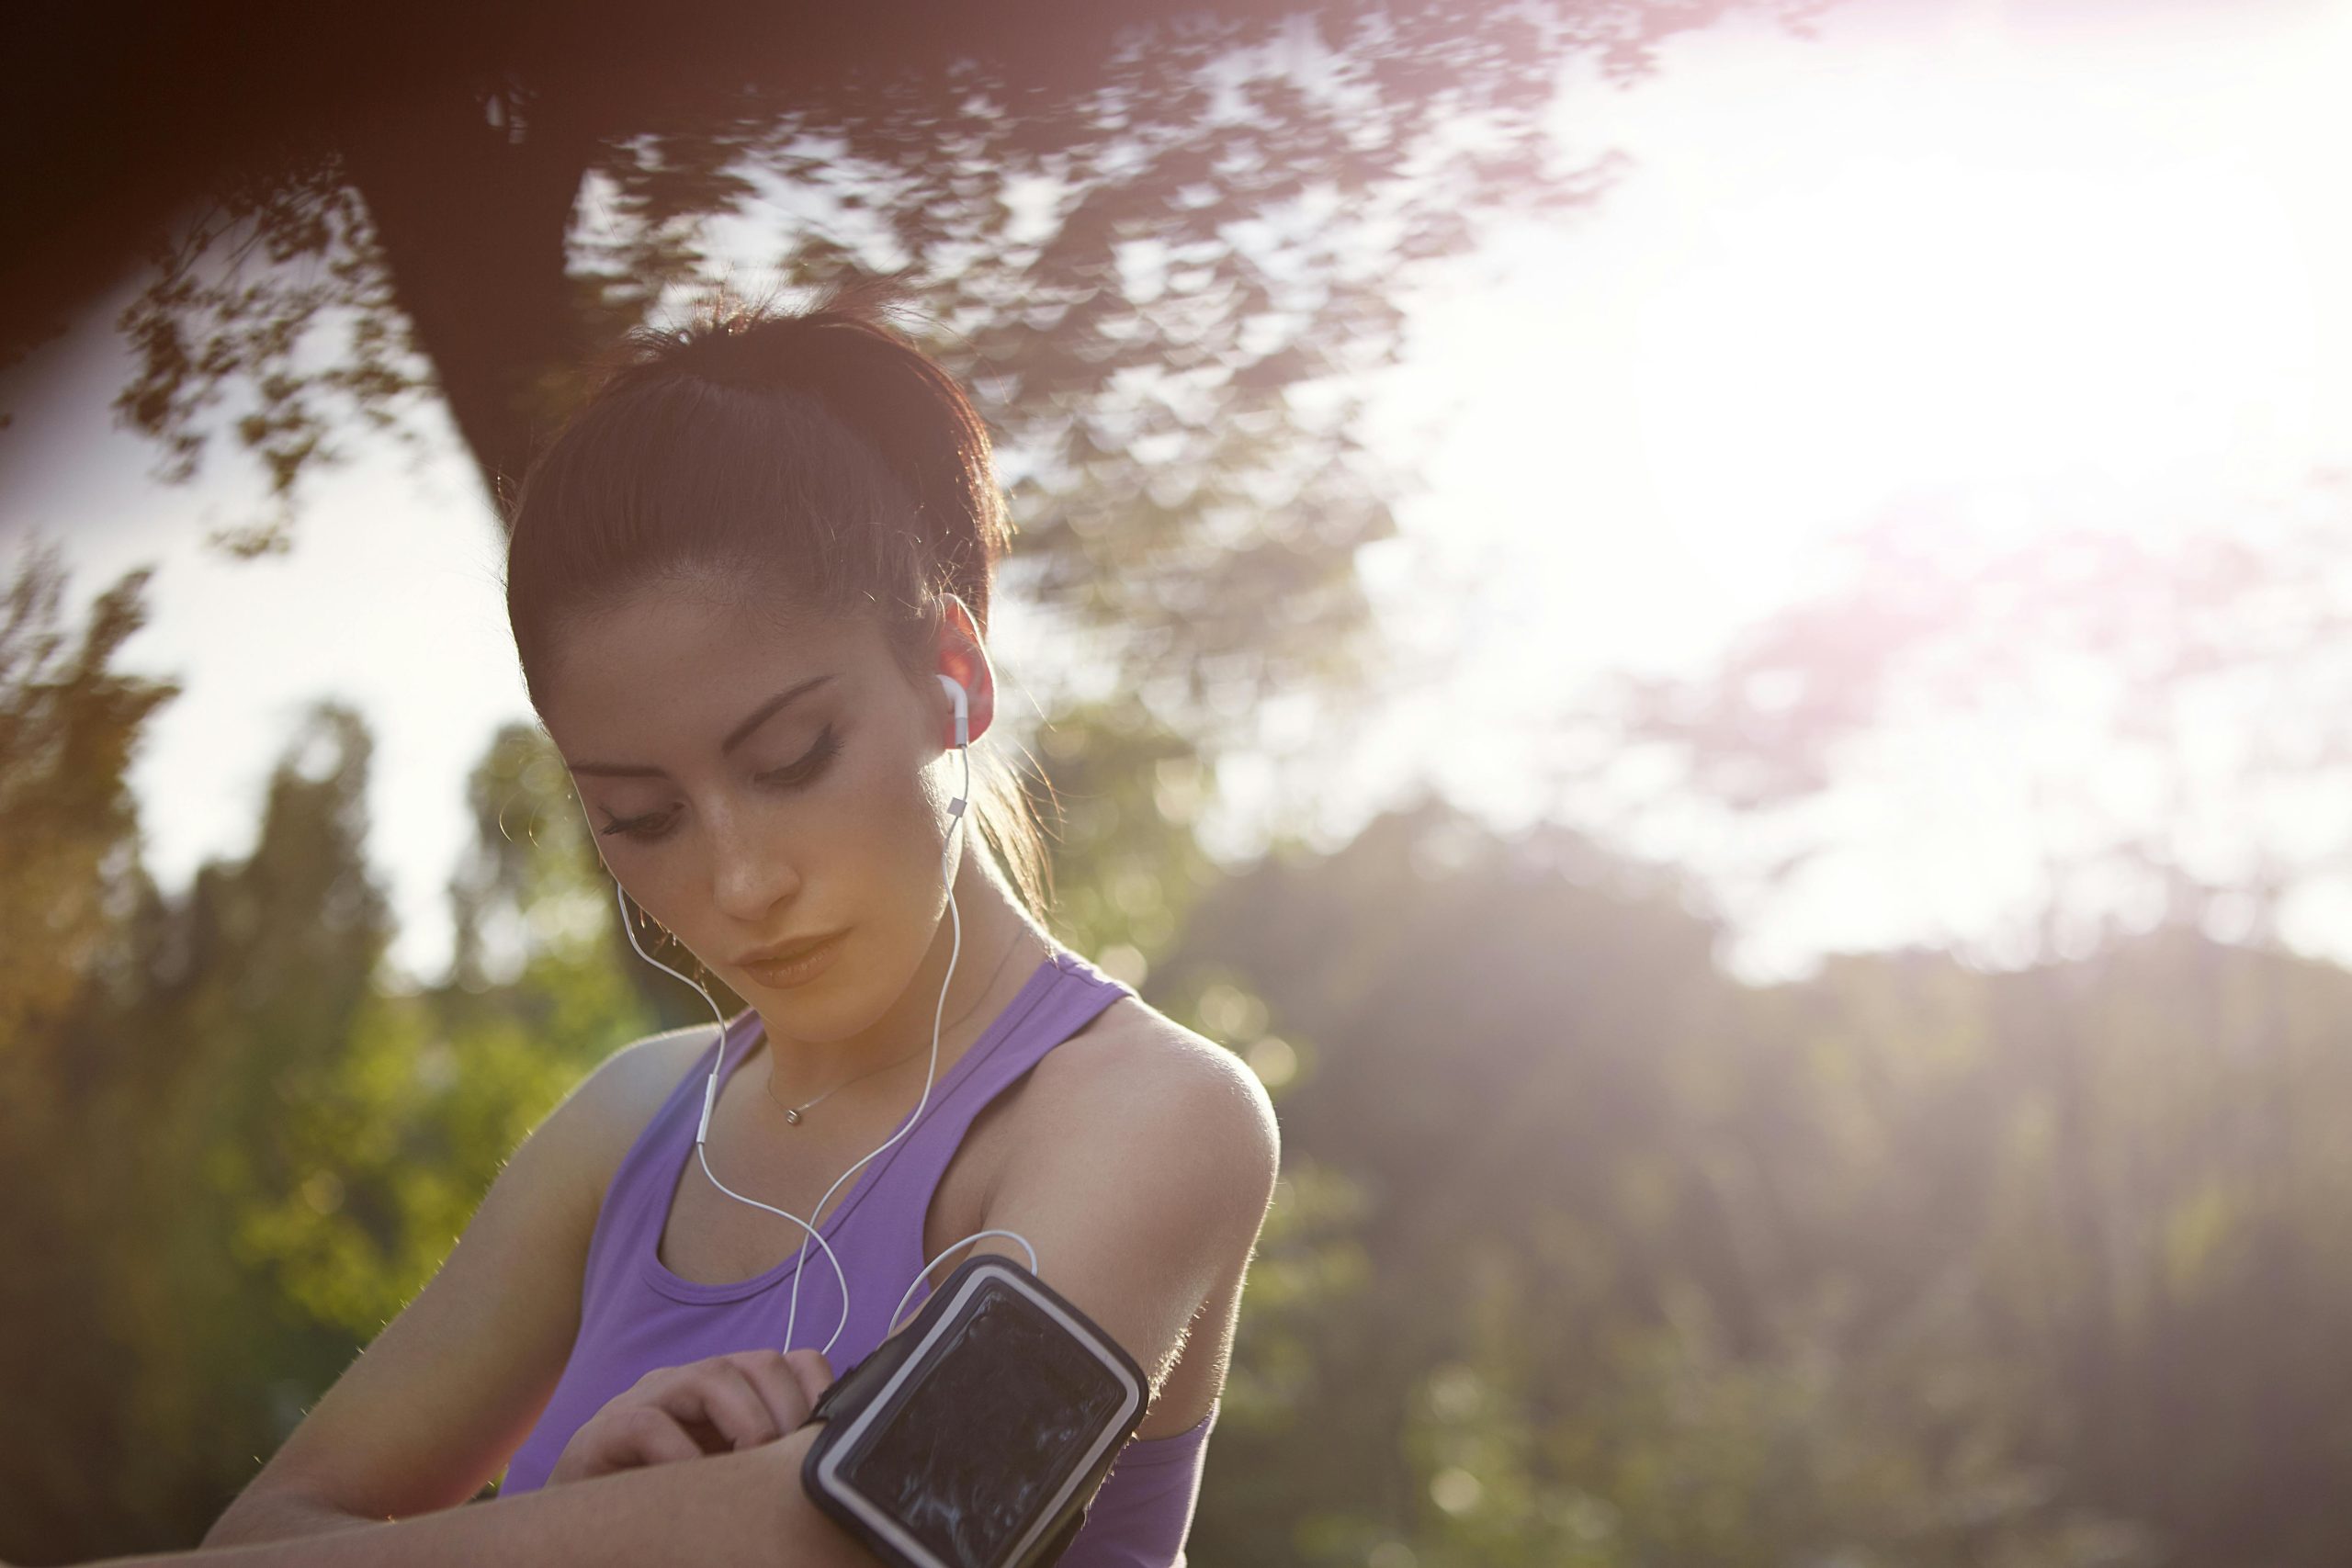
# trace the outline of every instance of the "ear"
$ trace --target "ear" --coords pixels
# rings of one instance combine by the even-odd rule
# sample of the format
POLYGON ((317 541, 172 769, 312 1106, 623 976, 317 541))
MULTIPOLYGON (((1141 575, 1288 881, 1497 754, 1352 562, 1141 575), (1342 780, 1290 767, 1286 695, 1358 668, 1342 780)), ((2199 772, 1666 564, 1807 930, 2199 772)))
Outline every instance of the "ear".
MULTIPOLYGON (((994 673, 970 610, 956 595, 943 594, 943 609, 934 653, 935 671, 956 681, 967 691, 968 736, 975 742, 984 735, 994 719, 994 673)), ((952 705, 946 694, 934 682, 925 682, 940 708, 940 733, 944 746, 953 749, 955 742, 952 705)))

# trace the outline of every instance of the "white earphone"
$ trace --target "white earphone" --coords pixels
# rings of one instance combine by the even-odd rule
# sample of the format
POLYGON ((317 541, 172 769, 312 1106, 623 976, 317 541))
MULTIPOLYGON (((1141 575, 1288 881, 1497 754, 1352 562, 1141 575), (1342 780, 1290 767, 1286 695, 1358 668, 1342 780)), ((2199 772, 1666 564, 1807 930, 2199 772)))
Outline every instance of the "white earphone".
MULTIPOLYGON (((797 1295, 809 1242, 821 1249, 835 1273, 842 1302, 842 1317, 821 1350, 828 1357, 849 1320, 850 1294, 844 1269, 833 1249, 809 1220, 730 1190, 712 1173, 705 1146, 724 1066, 726 1023, 709 993, 702 985, 647 954, 638 942, 624 894, 616 881, 624 930, 639 956, 694 987, 712 1008, 719 1027, 719 1050, 707 1083, 695 1141, 697 1157, 713 1186, 727 1196, 791 1222, 807 1234, 794 1274, 783 1349, 790 1350, 797 1327, 797 1295)), ((945 998, 961 950, 960 913, 955 901, 950 863, 968 803, 970 785, 968 696, 963 685, 942 673, 936 677, 954 706, 955 742, 963 764, 962 789, 948 806, 951 821, 940 871, 947 886, 953 932, 950 959, 934 1017, 934 1032, 924 1089, 913 1112, 892 1136, 847 1168, 820 1199, 811 1213, 820 1214, 843 1182, 912 1131, 920 1120, 936 1077, 940 1032, 945 998)), ((902 1297, 883 1334, 893 1332, 909 1299, 941 1260, 970 1242, 999 1235, 1019 1242, 1028 1256, 1031 1272, 1037 1273, 1037 1256, 1027 1239, 1006 1230, 984 1230, 950 1244, 923 1267, 902 1297)))

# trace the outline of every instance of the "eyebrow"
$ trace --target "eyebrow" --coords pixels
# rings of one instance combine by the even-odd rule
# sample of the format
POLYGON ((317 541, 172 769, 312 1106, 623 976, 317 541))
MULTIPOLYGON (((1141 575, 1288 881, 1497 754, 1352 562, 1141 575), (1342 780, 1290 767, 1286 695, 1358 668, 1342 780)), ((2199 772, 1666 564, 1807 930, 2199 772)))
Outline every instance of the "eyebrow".
MULTIPOLYGON (((729 753, 762 726, 766 720, 802 695, 833 680, 832 674, 811 677, 770 697, 735 727, 720 744, 721 755, 729 753)), ((607 777, 667 777, 665 771, 653 766, 596 762, 572 763, 568 770, 571 774, 607 777)))

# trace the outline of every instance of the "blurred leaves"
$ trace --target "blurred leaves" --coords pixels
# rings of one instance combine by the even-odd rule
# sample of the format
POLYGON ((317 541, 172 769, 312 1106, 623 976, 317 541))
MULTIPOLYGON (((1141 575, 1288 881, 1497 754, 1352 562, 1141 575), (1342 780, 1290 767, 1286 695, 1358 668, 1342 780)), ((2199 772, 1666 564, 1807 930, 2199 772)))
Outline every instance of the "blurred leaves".
POLYGON ((1057 898, 1052 927, 1058 939, 1082 953, 1119 953, 1114 961, 1135 982, 1175 942, 1201 892, 1215 881, 1217 871, 1193 837, 1193 823, 1215 790, 1214 764, 1200 756, 1192 745, 1134 705, 1119 701, 1057 713, 1036 731, 1037 750, 1022 772, 1022 782, 1047 827, 1057 898))
POLYGON ((2323 1563, 2351 1527, 2320 1471, 2352 1436, 2352 1356, 2320 1326, 2352 1303, 2352 1254, 2328 1215, 2352 1196, 2352 1168, 2324 1128, 2352 1093, 2352 1066, 2336 1047, 2352 986, 2344 971, 2169 930, 2081 962, 1992 976, 1928 953, 1845 958, 1805 983, 1752 989, 1728 981, 1675 886, 1549 828, 1503 840, 1432 803, 1381 819, 1336 854, 1276 853, 1211 894, 1157 979, 1181 988, 1196 965, 1251 977, 1277 1030, 1312 1049, 1317 1070, 1283 1100, 1286 1163, 1359 1195, 1347 1287, 1313 1297, 1310 1372, 1291 1371, 1302 1337, 1283 1303, 1309 1295, 1315 1266, 1271 1230, 1236 1355, 1238 1389, 1283 1381, 1288 1400, 1219 1432, 1194 1542, 1204 1561, 1394 1564, 1714 1562, 2117 1564, 2174 1561, 2323 1563), (2222 1211, 2213 1191, 2264 1195, 2222 1211))
MULTIPOLYGON (((582 394, 584 367, 622 332, 749 276, 796 288, 874 271, 914 279, 928 319, 910 325, 973 388, 1000 438, 1022 540, 1007 586, 1095 633, 1139 696, 1208 750, 1266 694, 1356 682, 1370 649, 1355 552, 1396 532, 1392 506, 1411 476, 1356 436, 1370 374, 1396 363, 1407 296, 1443 279, 1491 222, 1578 210, 1609 187, 1621 161, 1567 162, 1547 124, 1570 60, 1589 56, 1619 80, 1648 71, 1657 39, 1717 19, 1734 1, 1549 0, 1520 6, 1221 5, 1094 12, 1018 8, 981 25, 924 10, 920 27, 813 25, 779 39, 780 14, 746 15, 700 36, 673 28, 641 59, 526 33, 469 37, 439 73, 404 81, 363 118, 310 110, 253 159, 221 173, 200 213, 156 241, 150 285, 121 319, 141 365, 118 406, 186 478, 223 421, 268 472, 270 514, 220 541, 244 553, 287 547, 300 475, 341 451, 357 423, 409 431, 437 397, 497 495, 582 394)), ((1821 0, 1752 0, 1801 29, 1821 0)))
MULTIPOLYGON (((2338 1473, 2352 1442, 2351 1147, 2335 1124, 2352 1096, 2352 973, 2171 925, 2074 960, 1992 974, 1928 952, 1842 957, 1799 984, 1740 986, 1716 964, 1723 932, 1690 886, 1554 826, 1500 836, 1432 799, 1395 811, 1329 853, 1283 842, 1252 866, 1218 871, 1192 831, 1216 776, 1177 735, 1114 705, 1061 710, 1038 735, 1030 787, 1052 780, 1066 940, 1133 957, 1156 1004, 1238 1052, 1278 1096, 1285 1166, 1251 1279, 1192 1550, 1233 1564, 1836 1564, 1857 1568, 2110 1568, 2175 1562, 2328 1565, 2352 1543, 2338 1473)), ((514 1143, 604 1054, 657 1025, 545 739, 522 726, 493 738, 469 785, 478 839, 452 882, 459 949, 447 983, 401 994, 379 979, 389 920, 366 861, 367 729, 334 704, 307 716, 268 779, 254 848, 166 898, 141 872, 121 773, 164 688, 110 672, 111 650, 143 612, 136 580, 96 598, 72 660, 56 571, 29 565, 15 589, 0 712, 16 743, 0 796, 0 906, 19 911, 0 1100, 0 1555, 28 1562, 188 1544, 381 1323, 427 1279, 514 1143)))
MULTIPOLYGON (((109 934, 122 918, 135 829, 135 802, 122 781, 141 729, 152 714, 179 693, 176 684, 127 675, 109 668, 119 647, 142 626, 145 572, 131 573, 95 603, 79 649, 69 653, 58 621, 65 576, 58 546, 38 541, 27 547, 10 585, 0 631, 0 884, 14 895, 0 906, 0 1040, 18 1037, 51 1016, 99 964, 109 934)), ((0 1098, 0 1115, 45 1109, 46 1101, 26 1097, 37 1085, 10 1083, 0 1098)))
POLYGON ((215 534, 210 542, 240 557, 289 550, 298 477, 342 456, 345 445, 333 438, 334 421, 353 417, 371 429, 410 434, 401 416, 428 381, 392 306, 390 287, 356 194, 344 183, 339 160, 320 152, 258 178, 240 173, 198 220, 157 241, 148 260, 156 280, 123 311, 119 325, 138 356, 138 372, 113 402, 119 421, 164 447, 156 479, 182 482, 197 473, 217 411, 232 387, 246 396, 230 427, 266 473, 270 510, 259 520, 215 534), (315 330, 327 322, 342 328, 333 356, 322 358, 315 330))

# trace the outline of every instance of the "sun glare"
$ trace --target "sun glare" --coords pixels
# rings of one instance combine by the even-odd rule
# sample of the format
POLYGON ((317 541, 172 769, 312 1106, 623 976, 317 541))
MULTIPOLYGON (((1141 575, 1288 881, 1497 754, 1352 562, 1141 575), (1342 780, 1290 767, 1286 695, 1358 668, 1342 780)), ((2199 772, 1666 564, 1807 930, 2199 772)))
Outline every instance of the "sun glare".
MULTIPOLYGON (((1725 25, 1669 48, 1656 83, 1566 94, 1558 130, 1577 162, 1621 151, 1630 162, 1579 223, 1509 225, 1485 247, 1481 273, 1415 301, 1411 348, 1388 401, 1390 442, 1441 426, 1399 541, 1366 570, 1406 667, 1435 682, 1415 720, 1379 726, 1349 779, 1414 768, 1503 821, 1546 810, 1544 715, 1573 715, 1611 671, 1699 674, 1749 625, 1828 586, 1839 536, 1905 515, 1932 519, 1959 558, 2086 527, 2172 534, 2235 528, 2352 461, 2352 324, 2337 279, 2352 274, 2352 224, 2335 192, 2352 104, 2336 85, 2352 55, 2352 8, 2284 6, 2070 13, 1987 2, 1974 6, 1852 6, 1817 44, 1725 25), (1456 614, 1427 613, 1436 582, 1464 584, 1456 614)), ((2122 761, 2069 751, 2071 731, 2010 710, 1979 729, 1907 747, 1931 774, 1953 747, 2007 771, 1944 802, 1905 775, 1885 785, 1905 835, 1967 851, 1898 867, 1889 842, 1871 839, 1870 897, 1825 882, 1778 931, 1788 953, 1985 925, 1990 909, 2022 897, 2043 822, 2033 779, 2120 785, 2122 761)))
POLYGON ((1659 503, 1670 525, 1736 556, 1762 551, 1909 489, 1968 491, 2019 487, 2145 495, 2223 467, 2244 476, 2309 450, 2318 367, 2313 287, 2290 230, 2266 185, 2220 157, 2126 172, 2072 165, 2057 145, 2040 169, 1865 159, 1767 209, 1719 214, 1716 254, 1658 290, 1643 311, 1638 373, 1645 444, 1659 503))

